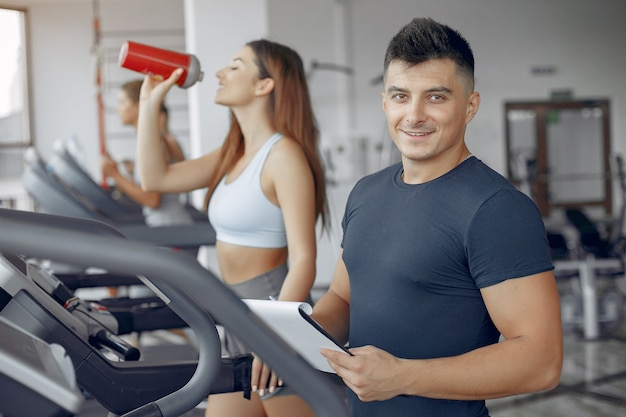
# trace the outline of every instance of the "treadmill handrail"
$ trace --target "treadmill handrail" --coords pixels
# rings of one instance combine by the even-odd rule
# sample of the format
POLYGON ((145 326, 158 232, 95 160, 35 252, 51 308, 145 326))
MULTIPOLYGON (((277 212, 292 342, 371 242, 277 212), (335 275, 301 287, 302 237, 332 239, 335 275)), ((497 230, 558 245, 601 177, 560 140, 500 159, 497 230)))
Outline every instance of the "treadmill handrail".
MULTIPOLYGON (((0 209, 0 251, 43 257, 86 267, 99 267, 113 272, 147 276, 168 296, 173 295, 172 304, 176 304, 186 298, 200 305, 213 317, 230 330, 266 362, 305 400, 318 416, 337 417, 349 415, 345 404, 336 394, 321 373, 315 369, 254 313, 210 271, 188 257, 180 255, 169 249, 149 246, 117 237, 97 236, 81 231, 79 227, 60 227, 53 225, 55 216, 36 213, 31 213, 28 220, 4 219, 0 209), (177 298, 180 290, 185 296, 177 298), (171 291, 174 287, 179 291, 171 291)), ((176 415, 170 413, 178 404, 171 399, 162 399, 155 401, 165 416, 176 415)), ((203 383, 202 376, 198 370, 184 389, 203 383)), ((196 331, 198 324, 181 316, 196 331)))
POLYGON ((136 215, 139 218, 143 219, 142 209, 141 205, 131 200, 132 204, 123 204, 113 198, 109 192, 96 183, 92 177, 87 173, 70 152, 65 142, 59 142, 54 145, 53 153, 47 164, 55 173, 59 177, 68 185, 84 195, 88 199, 93 202, 97 202, 97 206, 109 217, 113 217, 117 214, 123 213, 136 215))
MULTIPOLYGON (((87 246, 85 253, 95 250, 90 257, 99 257, 95 253, 107 254, 110 249, 131 241, 121 236, 100 236, 92 234, 94 229, 100 229, 95 224, 88 234, 80 229, 87 226, 92 220, 78 219, 74 225, 71 218, 43 214, 0 209, 0 252, 45 257, 47 253, 52 253, 51 258, 72 264, 86 267, 91 262, 74 251, 75 246, 87 246), (106 246, 92 246, 89 237, 104 239, 106 246), (78 233, 82 237, 71 237, 74 232, 78 233), (63 237, 65 230, 74 230, 63 237), (84 262, 76 262, 76 255, 84 262), (29 241, 34 244, 31 251, 29 241), (54 225, 56 220, 61 225, 54 225), (62 256, 56 257, 59 252, 62 256)), ((221 344, 215 323, 202 307, 184 294, 180 288, 172 287, 169 282, 161 280, 158 285, 162 291, 170 300, 169 307, 196 332, 199 355, 196 369, 190 380, 180 389, 154 401, 162 417, 175 417, 188 411, 205 398, 210 391, 213 383, 219 374, 221 366, 221 344)), ((152 248, 170 254, 175 254, 172 250, 152 248)), ((115 263, 114 257, 107 261, 115 263)))

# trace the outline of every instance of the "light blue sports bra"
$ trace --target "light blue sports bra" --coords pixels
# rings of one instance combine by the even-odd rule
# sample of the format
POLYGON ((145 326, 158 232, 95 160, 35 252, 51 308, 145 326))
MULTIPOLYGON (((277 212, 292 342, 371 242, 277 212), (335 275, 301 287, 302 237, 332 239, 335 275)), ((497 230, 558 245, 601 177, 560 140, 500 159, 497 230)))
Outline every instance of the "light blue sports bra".
POLYGON ((279 207, 268 200, 261 187, 261 173, 267 157, 273 145, 283 136, 277 132, 262 146, 239 177, 230 183, 226 183, 226 175, 218 184, 211 198, 208 209, 209 220, 216 232, 216 237, 218 241, 241 246, 265 248, 281 248, 287 246, 286 233, 282 213, 279 207))

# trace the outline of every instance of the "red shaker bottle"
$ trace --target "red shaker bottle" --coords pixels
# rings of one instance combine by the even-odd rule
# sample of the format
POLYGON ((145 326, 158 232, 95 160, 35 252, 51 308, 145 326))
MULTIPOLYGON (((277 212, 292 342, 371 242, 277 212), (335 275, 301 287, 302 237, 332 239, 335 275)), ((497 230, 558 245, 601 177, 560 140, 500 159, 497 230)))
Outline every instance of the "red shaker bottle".
POLYGON ((121 67, 136 71, 145 74, 149 73, 167 78, 178 68, 183 68, 184 72, 176 83, 182 88, 188 88, 197 82, 202 80, 204 74, 201 70, 199 61, 195 55, 163 49, 131 41, 126 41, 121 48, 118 62, 121 67))

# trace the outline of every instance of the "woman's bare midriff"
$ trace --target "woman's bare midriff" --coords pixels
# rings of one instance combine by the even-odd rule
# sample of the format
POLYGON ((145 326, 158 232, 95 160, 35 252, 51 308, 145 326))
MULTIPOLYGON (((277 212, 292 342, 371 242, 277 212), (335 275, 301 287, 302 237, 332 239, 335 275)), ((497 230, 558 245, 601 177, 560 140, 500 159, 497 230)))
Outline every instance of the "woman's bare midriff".
POLYGON ((243 282, 276 268, 287 261, 287 248, 256 248, 239 246, 217 241, 216 244, 216 253, 222 279, 227 283, 231 284, 235 284, 243 282))

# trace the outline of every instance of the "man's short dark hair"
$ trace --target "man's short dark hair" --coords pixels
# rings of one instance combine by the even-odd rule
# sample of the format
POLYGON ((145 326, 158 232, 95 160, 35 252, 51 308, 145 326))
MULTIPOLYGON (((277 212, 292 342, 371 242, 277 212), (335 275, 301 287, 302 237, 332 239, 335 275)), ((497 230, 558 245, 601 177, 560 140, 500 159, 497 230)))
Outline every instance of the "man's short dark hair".
POLYGON ((388 67, 391 62, 397 60, 402 61, 411 66, 435 59, 451 59, 456 63, 461 73, 467 75, 473 90, 474 76, 474 57, 470 46, 466 39, 457 31, 430 18, 415 18, 405 25, 389 42, 385 56, 384 65, 384 76, 386 77, 388 67))

